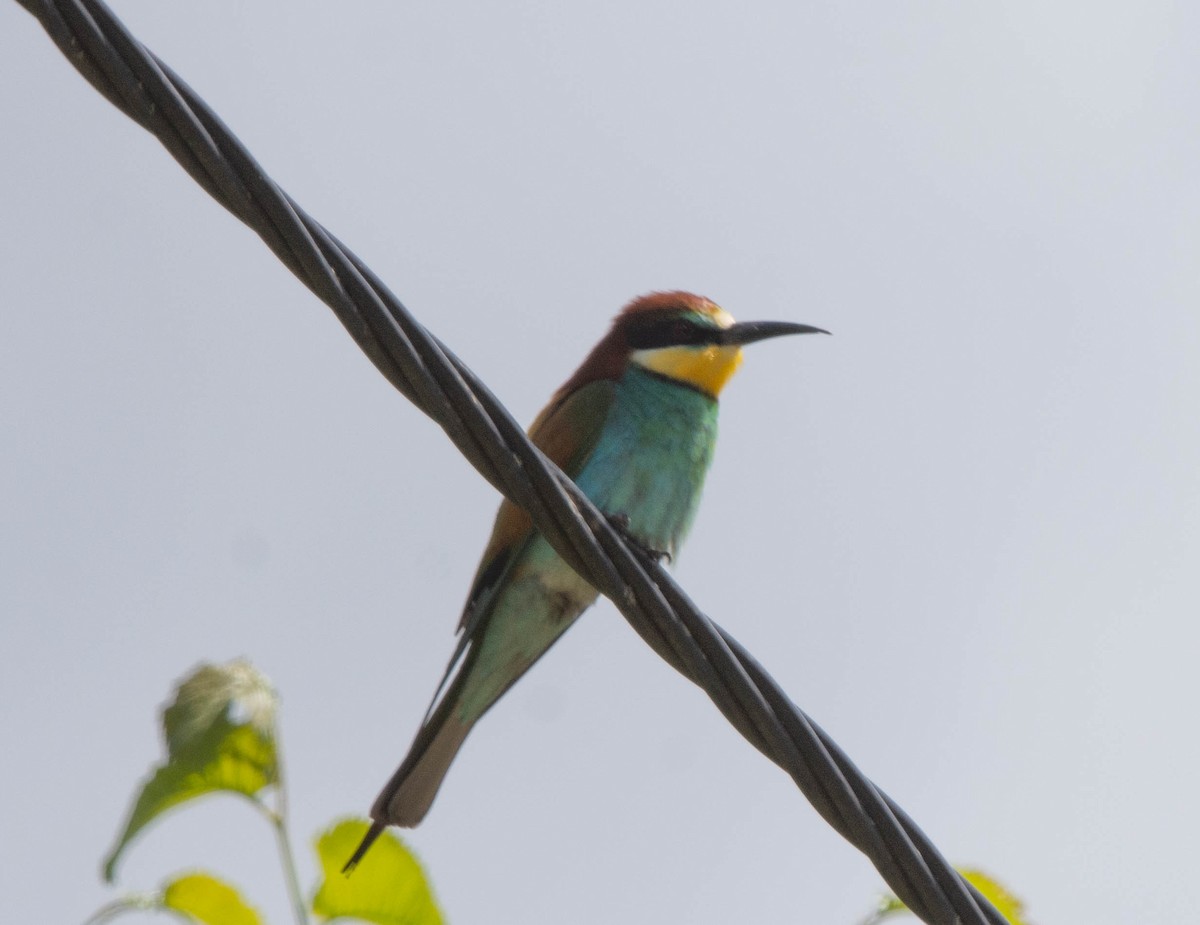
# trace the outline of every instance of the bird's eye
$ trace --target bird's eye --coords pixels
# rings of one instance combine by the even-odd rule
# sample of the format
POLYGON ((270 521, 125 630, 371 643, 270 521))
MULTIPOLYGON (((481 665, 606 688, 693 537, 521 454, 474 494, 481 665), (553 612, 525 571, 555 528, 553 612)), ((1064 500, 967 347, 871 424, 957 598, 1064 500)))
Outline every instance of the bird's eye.
POLYGON ((695 331, 692 325, 682 320, 678 320, 672 323, 670 334, 672 343, 682 344, 691 342, 695 340, 695 331))

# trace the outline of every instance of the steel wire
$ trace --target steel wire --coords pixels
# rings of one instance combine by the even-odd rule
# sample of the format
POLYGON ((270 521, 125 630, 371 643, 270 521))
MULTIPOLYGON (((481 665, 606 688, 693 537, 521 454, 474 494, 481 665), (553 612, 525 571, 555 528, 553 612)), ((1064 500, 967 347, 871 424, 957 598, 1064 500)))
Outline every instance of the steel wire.
POLYGON ((920 918, 932 925, 1003 925, 1005 919, 947 863, 935 846, 900 807, 863 775, 831 738, 788 698, 766 671, 733 637, 703 614, 662 568, 632 547, 562 472, 539 452, 493 394, 453 353, 421 326, 372 271, 278 187, 204 101, 164 63, 135 39, 101 0, 18 0, 42 25, 70 62, 111 102, 153 134, 205 190, 262 238, 288 269, 330 307, 358 345, 391 384, 440 425, 472 465, 503 494, 527 510, 548 541, 582 575, 613 602, 637 633, 667 662, 699 686, 746 739, 789 774, 822 817, 869 858, 898 897, 920 918))

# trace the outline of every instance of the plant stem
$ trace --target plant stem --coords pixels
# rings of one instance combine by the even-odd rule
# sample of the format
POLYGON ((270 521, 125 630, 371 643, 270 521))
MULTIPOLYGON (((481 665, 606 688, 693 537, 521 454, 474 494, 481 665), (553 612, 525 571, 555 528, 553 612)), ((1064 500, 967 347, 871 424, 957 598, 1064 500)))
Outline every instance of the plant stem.
POLYGON ((99 909, 87 919, 84 925, 102 925, 124 912, 144 908, 139 904, 132 902, 126 898, 122 898, 109 903, 99 909))
POLYGON ((270 816, 275 829, 280 855, 297 925, 309 925, 307 906, 300 886, 285 817, 277 811, 270 816))
POLYGON ((279 736, 275 734, 276 758, 275 810, 271 811, 262 805, 275 829, 280 858, 293 908, 296 925, 309 925, 308 909, 299 881, 287 823, 287 794, 282 752, 279 736))
POLYGON ((142 911, 158 908, 161 904, 161 897, 157 894, 147 894, 132 894, 117 899, 103 906, 87 919, 84 925, 100 925, 110 921, 125 912, 142 911))

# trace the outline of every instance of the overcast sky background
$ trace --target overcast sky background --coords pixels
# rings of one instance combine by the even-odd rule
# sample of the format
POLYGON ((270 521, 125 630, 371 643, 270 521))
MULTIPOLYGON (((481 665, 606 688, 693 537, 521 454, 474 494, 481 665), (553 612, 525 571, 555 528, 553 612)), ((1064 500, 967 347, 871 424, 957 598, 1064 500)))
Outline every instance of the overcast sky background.
MULTIPOLYGON (((1185 921, 1195 917, 1200 764, 1197 604, 1200 600, 1200 7, 1182 3, 552 3, 119 2, 116 13, 205 97, 289 192, 349 245, 528 422, 631 296, 680 287, 710 296, 740 319, 786 319, 826 326, 836 335, 756 345, 723 399, 722 436, 701 513, 676 573, 697 602, 727 626, 955 862, 986 867, 1024 898, 1039 925, 1185 921)), ((81 80, 27 12, 0 2, 0 237, 0 734, 0 860, 10 921, 79 922, 112 895, 97 873, 136 784, 160 754, 155 714, 176 678, 199 661, 249 656, 281 689, 294 828, 302 842, 338 814, 364 813, 406 748, 452 648, 454 625, 498 500, 440 432, 387 385, 324 307, 142 131, 81 80)), ((787 777, 742 741, 700 692, 659 662, 608 603, 595 607, 474 732, 425 824, 411 835, 451 923, 856 923, 882 887, 873 867, 822 823, 787 777)), ((145 890, 181 868, 205 866, 239 884, 277 925, 289 920, 270 830, 243 803, 228 798, 181 810, 132 846, 119 886, 145 890)), ((301 844, 302 877, 313 880, 314 859, 301 844)))

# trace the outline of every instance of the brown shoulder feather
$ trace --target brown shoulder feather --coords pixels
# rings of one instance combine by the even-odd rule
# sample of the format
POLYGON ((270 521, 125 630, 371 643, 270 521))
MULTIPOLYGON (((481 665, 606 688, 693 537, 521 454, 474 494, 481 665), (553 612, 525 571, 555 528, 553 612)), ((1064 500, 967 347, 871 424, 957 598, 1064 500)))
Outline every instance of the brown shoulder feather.
MULTIPOLYGON (((610 381, 590 382, 546 407, 529 428, 530 441, 567 474, 574 479, 595 447, 612 402, 614 387, 610 381)), ((481 599, 503 576, 513 555, 517 555, 533 530, 530 516, 522 509, 505 498, 500 506, 491 535, 473 582, 460 623, 460 629, 468 624, 481 599)))

